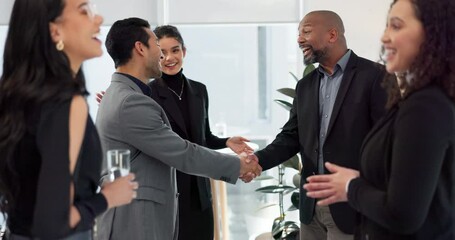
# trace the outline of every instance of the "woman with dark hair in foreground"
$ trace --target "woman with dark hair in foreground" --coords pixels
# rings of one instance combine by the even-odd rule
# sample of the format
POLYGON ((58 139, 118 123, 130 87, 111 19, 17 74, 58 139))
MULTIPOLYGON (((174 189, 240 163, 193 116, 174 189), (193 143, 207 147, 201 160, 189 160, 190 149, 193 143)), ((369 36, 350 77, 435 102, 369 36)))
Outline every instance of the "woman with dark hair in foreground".
POLYGON ((82 61, 102 55, 101 43, 97 38, 103 18, 95 13, 93 5, 86 0, 16 0, 13 7, 5 46, 3 74, 0 79, 0 191, 2 198, 0 203, 1 211, 7 214, 9 231, 8 239, 43 239, 92 239, 91 232, 95 217, 109 208, 129 203, 134 198, 137 185, 132 174, 118 179, 103 186, 100 193, 96 193, 100 176, 102 153, 97 132, 88 113, 88 107, 84 97, 87 95, 83 73, 81 67, 82 61))

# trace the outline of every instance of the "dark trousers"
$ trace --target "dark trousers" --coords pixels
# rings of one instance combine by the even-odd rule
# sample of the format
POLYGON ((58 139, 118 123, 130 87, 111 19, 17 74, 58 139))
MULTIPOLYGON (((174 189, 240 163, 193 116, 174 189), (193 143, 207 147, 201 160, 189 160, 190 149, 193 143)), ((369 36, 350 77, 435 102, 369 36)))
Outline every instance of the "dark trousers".
POLYGON ((213 212, 211 207, 202 211, 200 210, 195 210, 189 209, 189 211, 185 214, 180 213, 179 226, 179 231, 178 240, 213 240, 214 236, 213 231, 214 222, 213 217, 213 212), (182 224, 182 218, 187 220, 184 220, 182 224), (185 224, 185 222, 190 224, 185 224))

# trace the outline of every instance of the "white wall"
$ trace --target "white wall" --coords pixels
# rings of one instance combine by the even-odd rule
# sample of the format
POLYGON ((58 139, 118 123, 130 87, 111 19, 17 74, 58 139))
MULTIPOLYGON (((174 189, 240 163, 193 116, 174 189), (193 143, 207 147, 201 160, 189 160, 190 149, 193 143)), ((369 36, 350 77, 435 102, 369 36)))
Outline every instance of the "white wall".
MULTIPOLYGON (((157 10, 161 5, 164 0, 90 0, 96 4, 98 10, 105 19, 104 24, 106 25, 110 25, 117 20, 133 16, 143 18, 147 20, 152 24, 157 24, 160 22, 157 20, 163 16, 159 13, 163 12, 157 10)), ((0 0, 0 25, 7 25, 9 21, 10 15, 14 1, 15 0, 0 0)))
POLYGON ((14 1, 12 0, 1 0, 0 3, 0 25, 7 25, 9 21, 10 15, 14 1))
POLYGON ((104 17, 104 21, 103 25, 111 25, 117 20, 126 18, 131 17, 137 17, 142 18, 148 20, 150 24, 155 25, 161 22, 157 19, 161 18, 161 12, 163 11, 158 11, 161 1, 159 0, 90 0, 95 3, 100 14, 104 17))
POLYGON ((304 14, 314 10, 331 10, 339 14, 344 22, 348 47, 354 50, 359 55, 374 61, 379 60, 380 38, 385 26, 385 22, 387 13, 391 0, 387 1, 381 0, 370 0, 366 1, 362 0, 347 0, 343 1, 323 0, 305 0, 303 6, 304 14))
POLYGON ((298 21, 299 17, 299 0, 239 0, 171 0, 169 3, 169 23, 173 24, 216 23, 271 23, 294 22, 298 21))

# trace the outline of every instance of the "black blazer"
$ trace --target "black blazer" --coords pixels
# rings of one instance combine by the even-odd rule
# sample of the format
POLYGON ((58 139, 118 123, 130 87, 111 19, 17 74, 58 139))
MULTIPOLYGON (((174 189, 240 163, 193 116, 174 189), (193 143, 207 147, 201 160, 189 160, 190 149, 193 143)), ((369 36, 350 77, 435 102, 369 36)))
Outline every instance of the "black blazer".
MULTIPOLYGON (((385 72, 383 66, 360 57, 351 52, 335 101, 323 149, 323 156, 324 160, 349 168, 359 169, 359 154, 362 141, 374 124, 385 112, 386 93, 380 86, 385 72)), ((296 87, 296 96, 290 114, 290 118, 274 141, 262 150, 256 153, 264 170, 277 166, 296 154, 300 152, 303 165, 300 190, 300 221, 305 224, 309 224, 313 218, 315 203, 315 199, 306 197, 306 190, 302 188, 306 178, 318 172, 317 167, 319 143, 319 99, 320 73, 316 69, 299 81, 296 87)), ((348 234, 353 234, 356 221, 356 212, 346 203, 338 203, 330 206, 332 216, 339 229, 348 234)))
MULTIPOLYGON (((208 115, 208 106, 209 108, 208 94, 205 85, 187 78, 183 75, 185 83, 185 91, 187 91, 187 97, 190 116, 191 129, 191 133, 188 133, 186 129, 182 114, 166 84, 163 79, 157 79, 149 83, 152 90, 152 97, 164 110, 170 122, 172 129, 176 132, 181 133, 180 137, 188 140, 194 143, 213 149, 220 149, 226 147, 226 142, 228 138, 219 138, 211 133, 208 115), (178 127, 181 131, 175 131, 178 127), (192 139, 188 139, 190 135, 192 139)), ((201 177, 197 177, 197 182, 201 206, 202 210, 212 206, 211 201, 211 193, 210 182, 208 178, 201 177)))
POLYGON ((437 86, 430 86, 412 94, 397 107, 391 110, 373 129, 366 137, 361 154, 361 178, 352 180, 349 187, 348 196, 349 203, 363 215, 357 239, 382 239, 386 240, 402 239, 451 240, 455 239, 455 105, 437 86))

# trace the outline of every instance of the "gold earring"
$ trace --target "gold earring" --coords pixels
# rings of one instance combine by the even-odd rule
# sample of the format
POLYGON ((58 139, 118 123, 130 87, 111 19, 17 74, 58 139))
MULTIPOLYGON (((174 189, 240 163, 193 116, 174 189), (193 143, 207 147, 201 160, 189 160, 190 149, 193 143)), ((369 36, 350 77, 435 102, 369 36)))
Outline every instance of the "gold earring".
POLYGON ((56 48, 58 51, 62 51, 64 48, 64 44, 62 40, 59 40, 57 44, 56 43, 56 48))

